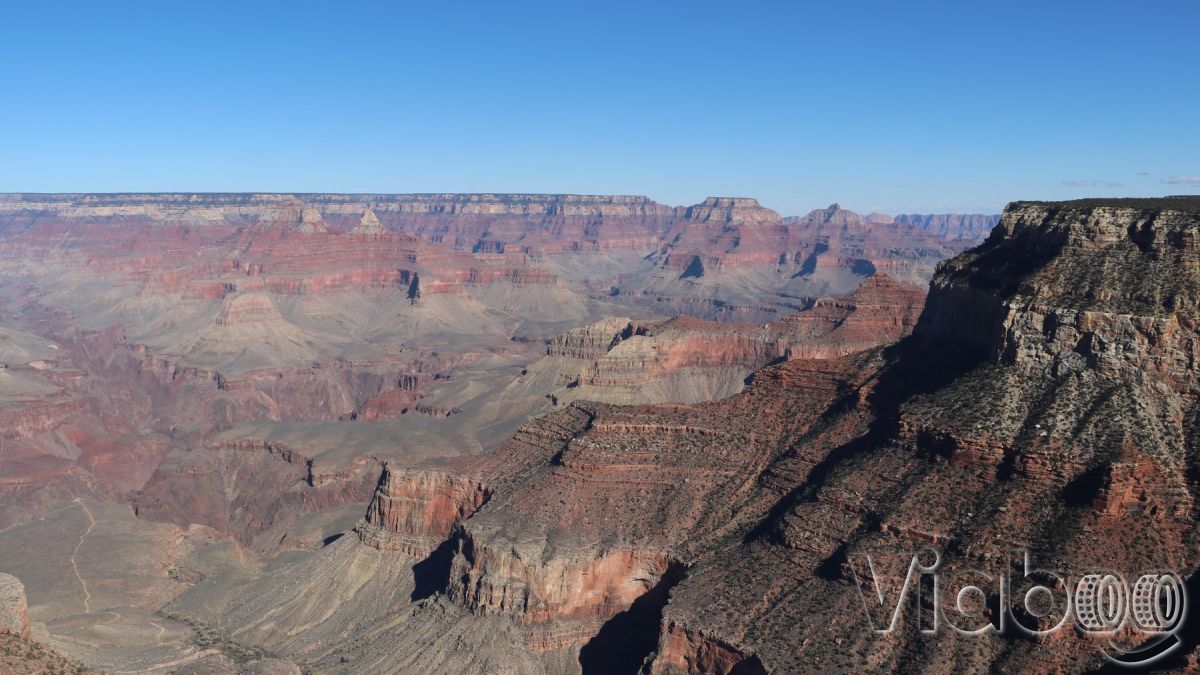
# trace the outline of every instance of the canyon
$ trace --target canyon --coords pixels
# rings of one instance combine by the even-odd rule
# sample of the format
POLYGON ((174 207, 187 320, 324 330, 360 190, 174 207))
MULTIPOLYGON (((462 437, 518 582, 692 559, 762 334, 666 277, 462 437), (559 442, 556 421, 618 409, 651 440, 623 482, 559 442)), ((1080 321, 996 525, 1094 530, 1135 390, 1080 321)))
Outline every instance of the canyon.
MULTIPOLYGON (((1072 634, 1016 642, 869 632, 850 568, 856 550, 885 556, 935 543, 950 566, 982 565, 1024 545, 1063 570, 1168 568, 1187 578, 1196 573, 1197 278, 1199 205, 1188 199, 1011 203, 1002 216, 856 214, 837 205, 786 218, 748 198, 711 198, 690 207, 667 207, 643 197, 551 195, 152 195, 0 195, 0 570, 24 587, 27 609, 0 591, 0 613, 21 635, 99 670, 250 672, 788 672, 865 670, 1096 669, 1104 662, 1092 641, 1072 634)), ((1194 644, 1176 657, 1195 666, 1194 644)))

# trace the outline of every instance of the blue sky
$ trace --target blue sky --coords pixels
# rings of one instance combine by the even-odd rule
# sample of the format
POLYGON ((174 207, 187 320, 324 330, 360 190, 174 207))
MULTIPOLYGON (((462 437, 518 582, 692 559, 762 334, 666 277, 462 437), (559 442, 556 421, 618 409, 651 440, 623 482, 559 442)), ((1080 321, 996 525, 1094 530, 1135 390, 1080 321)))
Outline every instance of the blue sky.
POLYGON ((26 1, 0 8, 0 191, 142 191, 553 192, 645 194, 668 204, 688 204, 710 195, 752 196, 787 215, 836 202, 863 211, 995 211, 1012 199, 1200 193, 1200 3, 1195 0, 1020 2, 466 2, 103 2, 26 1))

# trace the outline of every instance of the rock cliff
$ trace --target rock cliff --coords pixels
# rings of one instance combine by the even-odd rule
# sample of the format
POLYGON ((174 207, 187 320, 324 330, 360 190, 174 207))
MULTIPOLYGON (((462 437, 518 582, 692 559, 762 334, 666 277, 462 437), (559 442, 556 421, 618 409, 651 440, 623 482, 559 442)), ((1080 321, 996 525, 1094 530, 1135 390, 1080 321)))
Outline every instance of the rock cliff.
POLYGON ((426 558, 448 538, 456 525, 473 514, 488 500, 489 492, 477 478, 439 471, 385 467, 358 533, 363 541, 380 550, 401 552, 418 560, 426 558))
MULTIPOLYGON (((148 604, 131 635, 152 652, 192 634, 297 658, 316 669, 603 670, 614 652, 621 670, 635 668, 654 650, 667 599, 716 544, 748 529, 828 451, 828 411, 856 405, 885 358, 876 350, 909 332, 923 300, 917 288, 938 261, 963 247, 915 226, 868 222, 837 206, 791 221, 747 198, 714 197, 691 207, 668 207, 642 197, 563 195, 124 194, 0 195, 0 526, 44 528, 66 501, 82 497, 133 508, 130 527, 196 534, 207 542, 123 585, 171 581, 172 609, 208 628, 163 623, 148 604)), ((1174 488, 1152 456, 1136 446, 1093 500, 1117 515, 1174 488)), ((980 466, 1010 445, 1002 436, 977 444, 914 406, 898 426, 926 445, 980 466)), ((757 652, 741 640, 678 621, 670 644, 680 654, 694 644, 707 664, 753 660, 757 652)), ((87 655, 117 628, 97 604, 72 621, 45 624, 87 655)), ((23 575, 33 597, 49 588, 88 610, 84 578, 23 575)), ((1014 465, 1034 476, 1054 473, 1054 454, 1042 451, 1014 465)), ((70 561, 73 541, 44 555, 60 566, 70 561)), ((82 563, 109 563, 89 538, 82 563)), ((39 600, 31 609, 36 626, 48 610, 39 600)))
POLYGON ((817 301, 814 306, 765 325, 723 323, 680 317, 665 321, 638 322, 611 317, 555 338, 546 350, 553 363, 535 364, 532 368, 553 369, 569 377, 568 384, 554 393, 560 403, 580 399, 622 404, 675 402, 692 403, 720 399, 741 391, 750 373, 776 360, 835 358, 892 342, 910 333, 922 308, 923 296, 920 290, 879 273, 863 282, 855 292, 842 298, 817 301))
MULTIPOLYGON (((917 547, 937 547, 949 572, 998 564, 1015 548, 1031 551, 1044 566, 1077 576, 1090 569, 1170 569, 1194 582, 1200 556, 1195 537, 1197 369, 1191 350, 1197 269, 1192 237, 1200 223, 1200 208, 1185 199, 1126 203, 1012 204, 985 245, 941 266, 913 335, 889 346, 818 359, 798 358, 759 370, 745 391, 717 402, 616 407, 582 401, 527 423, 495 453, 478 461, 455 483, 441 474, 402 482, 402 529, 452 522, 443 585, 386 628, 387 646, 371 641, 344 652, 380 664, 479 670, 478 651, 522 671, 775 672, 886 670, 1090 670, 1104 664, 1096 641, 1071 631, 1017 640, 943 633, 930 640, 914 626, 884 637, 871 632, 854 579, 851 556, 863 552, 900 562, 917 547), (469 476, 477 474, 489 497, 471 514, 480 490, 469 476), (453 491, 468 498, 430 499, 453 491), (436 625, 437 638, 416 629, 436 625), (436 500, 440 517, 425 515, 436 500), (504 640, 482 643, 481 632, 504 640)), ((614 324, 551 345, 565 354, 595 357, 614 324)), ((862 300, 827 303, 821 312, 876 315, 862 300)), ((363 554, 344 548, 321 557, 327 562, 363 554)), ((320 655, 312 663, 337 670, 338 663, 320 655)), ((1195 660, 1183 652, 1169 666, 1195 660)))
POLYGON ((814 465, 786 455, 765 473, 766 485, 795 486, 742 544, 694 566, 670 597, 651 671, 676 672, 714 663, 712 654, 735 654, 745 664, 770 670, 853 669, 890 661, 903 651, 908 667, 923 669, 947 661, 957 668, 1089 670, 1103 663, 1095 642, 1061 633, 1022 644, 941 634, 933 643, 910 631, 880 639, 867 632, 846 556, 867 551, 881 559, 931 544, 942 551, 945 569, 987 569, 1014 549, 1029 550, 1048 568, 1081 575, 1087 568, 1146 569, 1162 564, 1193 580, 1200 558, 1191 531, 1198 490, 1192 472, 1197 397, 1196 371, 1186 327, 1197 267, 1189 240, 1200 219, 1195 200, 1166 200, 1011 204, 986 244, 940 266, 914 337, 895 348, 859 401, 833 417, 848 422, 862 412, 869 417, 814 465), (1127 546, 1132 540, 1154 542, 1141 549, 1127 546))
POLYGON ((0 631, 6 631, 26 640, 31 639, 30 624, 27 601, 24 587, 16 577, 8 574, 0 573, 0 631))
POLYGON ((1194 213, 1185 210, 1190 200, 1167 200, 1157 207, 1022 203, 1011 205, 991 237, 982 246, 944 266, 933 287, 923 333, 931 337, 966 341, 991 358, 1030 374, 1062 374, 1085 369, 1110 378, 1163 382, 1185 393, 1196 387, 1197 335, 1194 317, 1200 307, 1200 286, 1194 271, 1200 259, 1194 213))

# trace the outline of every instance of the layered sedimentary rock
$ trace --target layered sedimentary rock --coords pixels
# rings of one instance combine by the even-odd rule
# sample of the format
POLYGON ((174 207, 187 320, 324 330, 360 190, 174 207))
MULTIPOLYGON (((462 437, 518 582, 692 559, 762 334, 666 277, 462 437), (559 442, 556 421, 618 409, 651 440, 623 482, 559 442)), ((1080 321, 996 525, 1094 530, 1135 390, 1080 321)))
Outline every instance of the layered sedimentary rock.
POLYGON ((470 516, 486 502, 490 493, 477 478, 433 470, 387 468, 383 472, 358 534, 365 543, 382 551, 399 551, 418 560, 428 556, 449 537, 454 527, 462 520, 470 516))
POLYGON ((370 498, 377 481, 381 464, 378 458, 368 455, 331 466, 316 465, 312 453, 280 443, 260 440, 216 442, 202 452, 173 453, 162 460, 138 492, 129 498, 138 517, 181 525, 200 524, 226 535, 252 550, 268 551, 280 543, 288 527, 305 514, 348 503, 363 502, 370 498))
POLYGON ((685 218, 696 223, 711 223, 723 226, 740 225, 768 225, 777 223, 780 219, 777 213, 760 205, 754 198, 708 197, 703 203, 688 207, 684 213, 685 218))
POLYGON ((398 203, 395 197, 345 199, 335 207, 318 196, 262 195, 8 195, 0 199, 0 219, 6 223, 6 237, 0 252, 18 253, 26 257, 78 261, 94 272, 136 279, 154 294, 184 293, 196 299, 225 295, 232 289, 299 295, 348 291, 361 288, 398 289, 416 296, 415 278, 424 272, 427 283, 423 293, 462 293, 464 285, 487 284, 512 270, 489 272, 489 267, 523 262, 519 257, 509 261, 480 259, 467 253, 457 253, 439 243, 426 243, 383 222, 377 214, 398 203))
MULTIPOLYGON (((844 209, 821 210, 800 219, 785 219, 749 198, 713 197, 690 207, 667 207, 643 197, 560 195, 417 195, 127 194, 123 195, 0 195, 0 222, 6 231, 0 254, 57 261, 102 274, 134 279, 151 295, 182 293, 192 299, 218 299, 236 290, 305 296, 368 289, 398 289, 414 299, 440 294, 492 302, 508 283, 555 283, 560 274, 570 279, 576 292, 622 298, 623 302, 709 318, 757 320, 792 310, 789 298, 845 294, 876 268, 910 282, 925 283, 937 261, 963 248, 924 225, 883 224, 864 228, 862 218, 844 209)), ((533 299, 511 303, 514 310, 553 304, 533 299)), ((569 301, 560 289, 554 299, 561 308, 569 301)))
POLYGON ((547 355, 579 359, 597 359, 604 355, 622 340, 637 335, 646 333, 646 328, 637 325, 628 318, 616 317, 606 317, 598 321, 554 337, 547 349, 547 355))
POLYGON ((282 322, 282 318, 275 306, 270 296, 264 293, 245 293, 226 296, 222 307, 215 320, 217 325, 229 327, 253 323, 282 322))
POLYGON ((766 472, 767 485, 798 485, 742 544, 691 568, 664 613, 655 673, 694 669, 713 650, 737 653, 767 670, 856 669, 904 656, 908 668, 925 667, 1086 670, 1103 664, 1096 642, 1063 632, 1025 643, 944 633, 924 640, 913 625, 883 639, 868 632, 848 555, 871 552, 878 561, 904 559, 903 551, 931 545, 942 551, 945 569, 995 569, 1012 550, 1029 550, 1043 567, 1079 575, 1091 569, 1143 570, 1165 565, 1187 579, 1200 562, 1191 531, 1196 513, 1197 486, 1188 476, 1197 397, 1189 342, 1161 333, 1140 342, 1128 326, 1156 326, 1186 314, 1196 268, 1187 239, 1200 220, 1200 206, 1185 200, 1013 205, 987 243, 941 267, 914 337, 899 347, 863 400, 874 422, 826 456, 817 470, 797 471, 787 456, 766 472), (1095 312, 1090 321, 1060 329, 1041 317, 1062 312, 1095 312), (1121 343, 1120 356, 1092 357, 1092 344, 1121 343), (1156 273, 1133 282, 1132 270, 1148 268, 1156 273), (1154 541, 1134 550, 1126 541, 1154 541))
POLYGON ((914 286, 899 282, 882 273, 873 276, 864 281, 855 292, 841 298, 820 300, 811 308, 780 320, 774 328, 787 342, 786 358, 835 358, 892 342, 910 333, 915 326, 924 302, 924 294, 914 286))
POLYGON ((6 631, 24 639, 31 639, 28 605, 24 587, 18 579, 10 574, 0 573, 0 631, 6 631))
POLYGON ((646 197, 624 196, 474 194, 345 195, 329 194, 284 195, 270 194, 66 195, 5 195, 0 198, 0 216, 17 233, 49 217, 113 222, 182 222, 211 228, 253 223, 258 228, 314 234, 329 230, 376 236, 387 230, 408 233, 432 243, 444 243, 463 251, 502 253, 510 246, 516 252, 540 253, 596 249, 652 246, 657 234, 679 219, 683 210, 655 203, 646 197))
MULTIPOLYGON (((363 546, 411 561, 430 555, 414 567, 414 597, 425 598, 402 623, 387 629, 387 641, 345 648, 351 660, 368 659, 379 668, 410 664, 433 668, 475 668, 471 651, 442 652, 429 646, 394 648, 411 640, 428 640, 415 626, 433 624, 458 643, 476 645, 480 631, 503 636, 506 644, 488 646, 493 663, 522 664, 524 670, 625 669, 637 665, 652 648, 658 616, 669 592, 707 542, 721 539, 747 523, 727 510, 753 493, 761 471, 795 439, 820 421, 820 412, 858 385, 855 364, 835 359, 823 361, 797 360, 763 373, 744 394, 707 406, 646 406, 627 408, 578 403, 525 424, 497 453, 472 466, 474 474, 389 468, 358 532, 363 546), (625 635, 624 623, 642 627, 637 635, 625 635), (453 524, 440 546, 434 536, 453 524)), ((251 617, 272 607, 261 600, 272 592, 235 603, 232 616, 246 616, 236 635, 268 644, 283 644, 261 631, 251 617)), ((370 620, 344 604, 332 617, 307 626, 294 640, 321 642, 337 622, 370 620)), ((339 543, 320 554, 319 569, 332 570, 361 555, 339 543)), ((338 667, 315 653, 317 666, 338 667)), ((358 577, 334 577, 337 586, 358 577)), ((366 584, 375 584, 383 572, 377 570, 366 584)))
POLYGON ((932 291, 927 332, 935 337, 948 336, 968 342, 989 356, 1029 374, 1061 374, 1086 369, 1111 378, 1161 381, 1185 393, 1196 387, 1197 335, 1194 316, 1200 304, 1194 272, 1200 252, 1193 214, 1168 208, 1164 210, 1133 206, 1077 206, 1070 204, 1018 203, 1010 206, 992 238, 981 247, 947 265, 932 291), (972 321, 960 321, 969 311, 972 321))
MULTIPOLYGON (((1200 560, 1196 542, 1195 434, 1199 394, 1187 325, 1199 280, 1191 236, 1200 220, 1200 203, 1167 200, 1126 203, 1013 204, 985 246, 942 266, 913 336, 885 348, 822 359, 800 358, 760 370, 746 391, 721 401, 692 405, 613 406, 580 402, 525 424, 500 450, 470 468, 490 497, 451 528, 441 587, 422 595, 415 608, 379 617, 381 639, 345 648, 343 659, 366 658, 375 666, 481 670, 480 654, 523 671, 784 672, 887 670, 1091 670, 1104 664, 1097 641, 1070 630, 1040 637, 923 635, 909 611, 899 632, 873 633, 859 592, 858 555, 872 553, 885 574, 921 546, 940 549, 944 570, 996 569, 1014 549, 1029 551, 1041 566, 1077 577, 1090 570, 1171 570, 1194 583, 1200 560), (1091 312, 1089 320, 1049 324, 1040 317, 1091 312), (1157 272, 1143 283, 1127 279, 1136 268, 1157 272), (481 633, 503 636, 504 644, 482 642, 481 633), (416 627, 436 625, 436 638, 416 627)), ((423 515, 437 489, 405 487, 401 523, 453 522, 473 500, 447 500, 440 519, 423 515)), ((587 333, 556 347, 591 355, 605 340, 587 333)), ((364 555, 347 546, 320 556, 323 565, 364 555)), ((318 668, 347 669, 326 653, 312 656, 318 668)), ((1192 641, 1162 666, 1187 665, 1192 641)))
POLYGON ((977 240, 968 238, 951 240, 920 225, 876 217, 870 221, 835 204, 800 217, 783 218, 751 199, 711 198, 702 204, 688 208, 650 259, 658 264, 654 272, 632 279, 619 279, 611 291, 621 298, 700 317, 737 321, 759 321, 772 319, 803 306, 804 299, 849 293, 863 278, 879 271, 908 283, 925 285, 937 262, 962 250, 977 240))
MULTIPOLYGON (((231 606, 230 588, 244 589, 246 600, 228 615, 204 616, 204 631, 143 616, 140 631, 152 652, 164 637, 229 651, 222 658, 246 660, 240 641, 323 668, 344 668, 343 655, 364 670, 427 670, 442 662, 470 670, 562 670, 599 668, 610 645, 636 633, 636 648, 620 653, 638 662, 652 650, 663 604, 710 537, 730 536, 727 515, 764 484, 784 486, 813 456, 763 478, 762 467, 797 443, 820 410, 855 399, 862 351, 904 335, 920 308, 921 293, 872 272, 895 267, 906 280, 919 279, 957 248, 919 229, 873 225, 838 207, 790 222, 751 199, 714 197, 691 207, 668 207, 642 197, 549 195, 129 195, 0 195, 0 528, 80 511, 69 501, 80 497, 132 507, 139 526, 202 534, 213 548, 183 553, 146 573, 209 597, 178 606, 202 614, 231 606), (583 402, 697 402, 729 397, 731 402, 704 409, 659 404, 630 410, 583 402), (788 406, 812 410, 781 425, 772 417, 788 406), (505 451, 479 460, 454 458, 500 447, 505 451), (365 520, 344 537, 357 512, 365 520)), ((65 586, 84 611, 76 621, 47 628, 73 636, 111 632, 114 618, 85 603, 89 556, 99 556, 80 522, 84 577, 34 581, 65 586)), ((1131 454, 1130 470, 1114 472, 1102 500, 1113 513, 1131 512, 1144 495, 1159 495, 1159 473, 1131 454)), ((1055 456, 1042 452, 1019 465, 1032 474, 1052 472, 1055 456)), ((940 426, 913 417, 912 432, 935 438, 940 426)), ((958 454, 990 456, 1002 441, 958 454)), ((692 645, 704 632, 681 629, 692 645)))
POLYGON ((748 392, 723 402, 732 414, 726 417, 720 405, 615 408, 579 402, 554 420, 545 420, 572 433, 546 458, 539 443, 534 454, 520 435, 499 451, 484 476, 496 486, 491 501, 463 524, 449 578, 448 597, 475 612, 503 615, 524 625, 531 649, 579 648, 606 622, 652 590, 673 568, 685 566, 706 537, 715 537, 735 526, 724 509, 753 485, 759 472, 790 438, 816 420, 803 413, 770 430, 758 425, 759 420, 784 407, 815 412, 839 395, 845 364, 798 361, 758 380, 748 392), (781 383, 798 383, 786 396, 778 396, 781 383))
POLYGON ((924 282, 930 277, 937 262, 964 249, 975 241, 954 243, 947 241, 921 227, 901 221, 886 223, 867 223, 857 214, 835 204, 826 209, 816 210, 789 223, 793 239, 808 245, 797 248, 791 256, 794 264, 799 264, 801 276, 815 273, 819 270, 846 268, 861 274, 870 271, 886 272, 902 280, 924 282))
MULTIPOLYGON (((547 356, 578 360, 577 376, 555 394, 559 400, 586 399, 616 403, 698 402, 723 398, 741 390, 748 375, 769 362, 799 358, 835 358, 891 342, 910 333, 922 308, 923 293, 918 289, 881 274, 866 279, 854 293, 836 300, 819 300, 810 308, 766 325, 719 323, 684 317, 658 322, 638 322, 611 317, 555 338, 547 349, 547 356)), ((558 369, 570 370, 564 363, 558 369)))
MULTIPOLYGON (((367 500, 374 474, 360 491, 355 474, 342 491, 330 489, 320 498, 303 497, 301 512, 265 507, 292 487, 292 466, 266 453, 235 453, 210 438, 231 429, 259 423, 390 422, 412 412, 446 419, 460 408, 423 397, 451 371, 483 358, 521 359, 537 350, 510 340, 519 313, 537 320, 535 305, 558 305, 558 317, 569 321, 584 310, 550 273, 447 250, 380 227, 363 202, 357 205, 361 236, 348 234, 357 224, 327 223, 319 209, 293 196, 123 196, 3 198, 4 237, 0 238, 0 318, 3 439, 0 456, 0 524, 19 522, 51 509, 57 500, 81 496, 134 502, 144 517, 205 524, 263 548, 298 514, 345 499, 367 500), (267 488, 250 498, 234 475, 242 467, 267 488), (196 474, 211 482, 201 491, 185 479, 196 474)), ((396 444, 381 443, 355 451, 361 457, 396 444)), ((332 471, 358 467, 351 456, 332 471)), ((496 413, 523 419, 524 408, 496 413)), ((463 448, 478 448, 467 435, 463 448)))
POLYGON ((372 209, 368 208, 364 212, 358 224, 349 231, 350 235, 371 237, 384 235, 386 231, 372 209))

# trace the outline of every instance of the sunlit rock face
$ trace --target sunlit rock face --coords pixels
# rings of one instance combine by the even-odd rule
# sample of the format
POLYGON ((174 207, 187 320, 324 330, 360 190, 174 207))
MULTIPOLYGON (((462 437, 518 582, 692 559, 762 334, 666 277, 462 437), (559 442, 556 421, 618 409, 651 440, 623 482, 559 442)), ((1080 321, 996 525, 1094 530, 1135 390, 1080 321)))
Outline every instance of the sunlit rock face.
POLYGON ((1071 204, 1018 203, 1009 207, 987 243, 946 265, 932 287, 926 322, 929 336, 964 339, 992 357, 1028 373, 1063 373, 1086 368, 1106 377, 1157 380, 1186 393, 1196 388, 1197 336, 1196 315, 1200 305, 1200 278, 1196 271, 1200 255, 1195 213, 1173 208, 1170 199, 1159 209, 1125 206, 1081 206, 1071 204))
POLYGON ((0 573, 0 631, 6 631, 25 639, 30 639, 31 635, 27 600, 24 587, 19 579, 9 574, 0 573))

